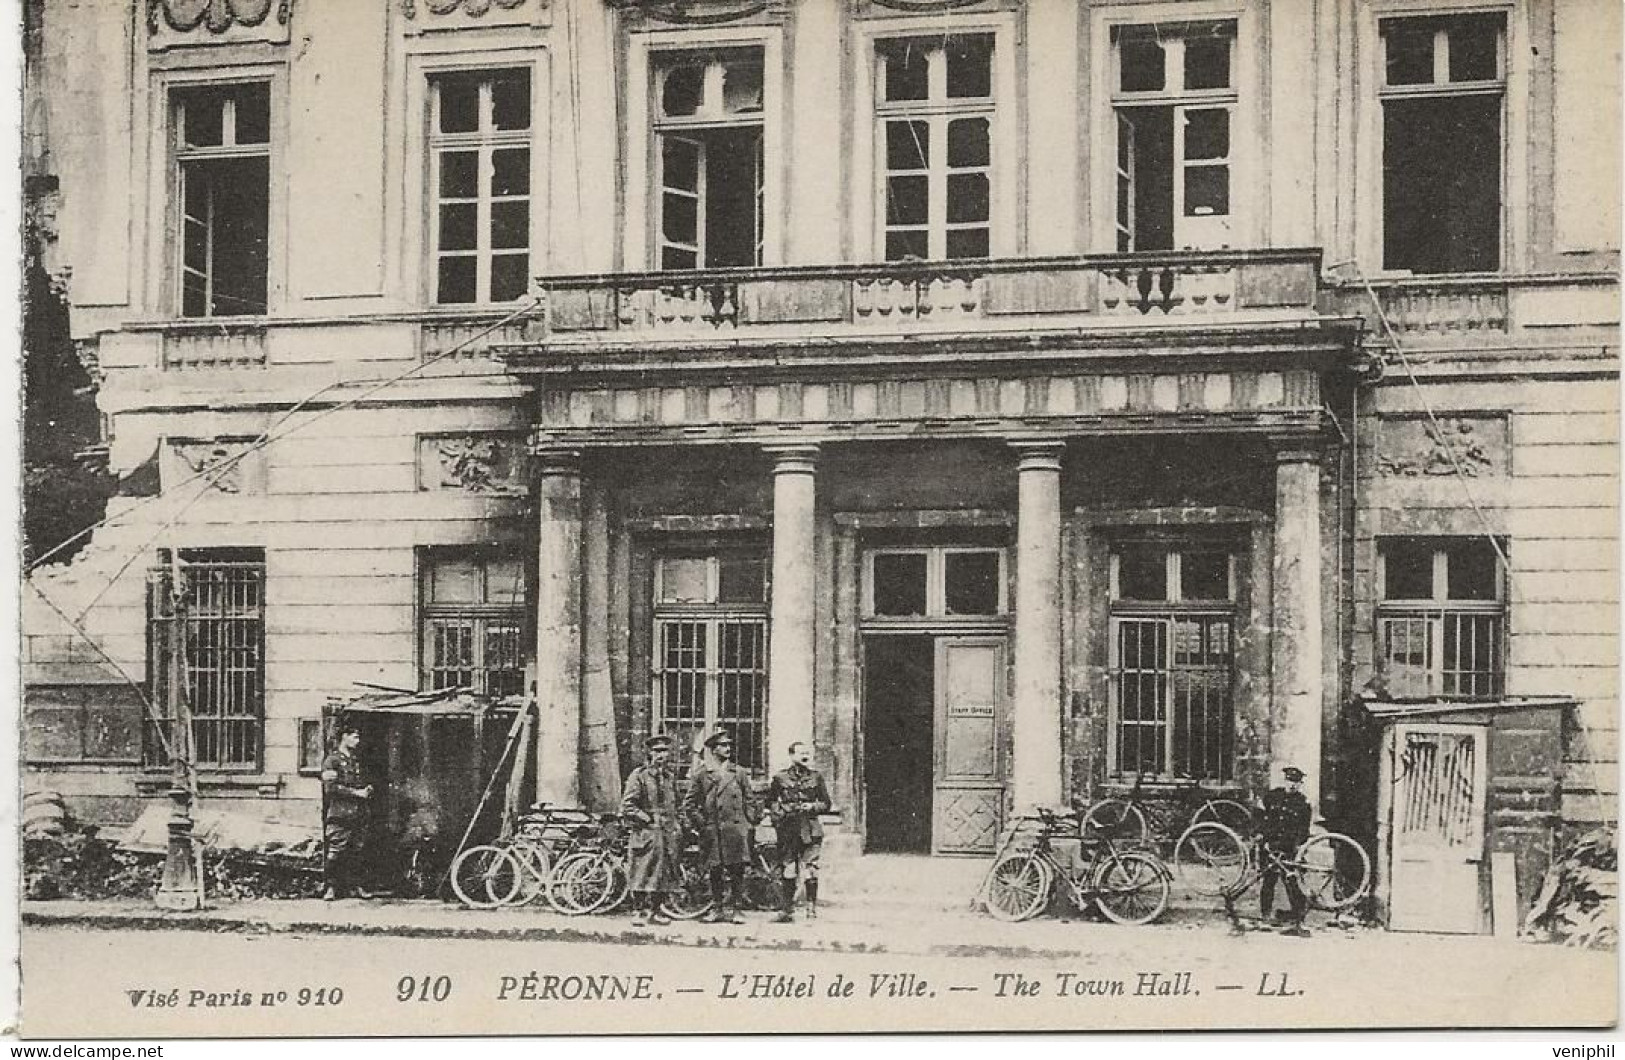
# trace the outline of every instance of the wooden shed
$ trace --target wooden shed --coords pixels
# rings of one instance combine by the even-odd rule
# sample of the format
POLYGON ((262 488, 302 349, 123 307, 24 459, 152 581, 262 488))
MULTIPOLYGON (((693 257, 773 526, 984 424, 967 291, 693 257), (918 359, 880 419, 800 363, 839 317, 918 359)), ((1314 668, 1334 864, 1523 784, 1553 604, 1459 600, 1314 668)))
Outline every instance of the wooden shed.
POLYGON ((1476 703, 1366 701, 1365 708, 1380 727, 1377 809, 1378 867, 1376 897, 1391 930, 1510 935, 1533 899, 1556 845, 1563 780, 1565 713, 1576 706, 1575 700, 1559 697, 1528 697, 1476 703))

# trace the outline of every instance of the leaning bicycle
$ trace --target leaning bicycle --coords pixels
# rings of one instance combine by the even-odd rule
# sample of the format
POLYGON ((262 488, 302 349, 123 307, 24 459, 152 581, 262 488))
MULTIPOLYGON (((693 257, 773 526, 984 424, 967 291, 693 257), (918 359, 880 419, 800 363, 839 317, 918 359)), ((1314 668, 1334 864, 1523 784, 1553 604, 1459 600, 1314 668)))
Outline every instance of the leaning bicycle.
MULTIPOLYGON (((1120 841, 1145 845, 1151 841, 1154 831, 1144 808, 1149 801, 1141 797, 1145 774, 1138 773, 1131 789, 1124 796, 1110 796, 1088 803, 1081 820, 1082 836, 1087 839, 1109 832, 1120 841)), ((1243 834, 1250 833, 1253 820, 1252 812, 1244 802, 1220 795, 1206 794, 1194 786, 1178 794, 1182 818, 1189 824, 1208 822, 1220 823, 1243 834)))
POLYGON ((1144 851, 1123 848, 1110 833, 1081 841, 1088 858, 1073 866, 1062 864, 1054 854, 1053 839, 1078 836, 1082 825, 1077 815, 1068 815, 1069 827, 1063 827, 1060 814, 1040 808, 1035 816, 1023 819, 1040 825, 1030 850, 1007 853, 992 866, 983 886, 983 904, 990 915, 1007 922, 1031 919, 1053 904, 1058 886, 1081 913, 1094 906, 1107 918, 1120 924, 1143 925, 1158 919, 1167 906, 1171 890, 1170 873, 1158 857, 1144 851))
POLYGON ((1259 882, 1269 872, 1276 871, 1302 891, 1311 908, 1338 913, 1351 907, 1368 893, 1371 881, 1370 857, 1362 846, 1344 833, 1325 831, 1312 835, 1289 855, 1268 846, 1256 837, 1245 839, 1236 831, 1218 822, 1202 822, 1189 827, 1174 846, 1173 867, 1182 885, 1192 893, 1225 899, 1227 904, 1259 882))

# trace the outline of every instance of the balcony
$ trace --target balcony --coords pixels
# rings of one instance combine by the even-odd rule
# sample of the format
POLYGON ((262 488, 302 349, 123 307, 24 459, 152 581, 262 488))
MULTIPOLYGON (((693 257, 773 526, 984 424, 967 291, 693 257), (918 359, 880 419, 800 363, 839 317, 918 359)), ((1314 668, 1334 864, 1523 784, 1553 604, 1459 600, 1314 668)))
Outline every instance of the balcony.
POLYGON ((544 277, 550 344, 659 341, 771 340, 777 334, 817 334, 829 337, 1089 327, 1128 328, 1199 324, 1230 325, 1259 320, 1301 319, 1314 316, 1320 257, 1318 249, 1166 253, 813 267, 795 267, 544 277))

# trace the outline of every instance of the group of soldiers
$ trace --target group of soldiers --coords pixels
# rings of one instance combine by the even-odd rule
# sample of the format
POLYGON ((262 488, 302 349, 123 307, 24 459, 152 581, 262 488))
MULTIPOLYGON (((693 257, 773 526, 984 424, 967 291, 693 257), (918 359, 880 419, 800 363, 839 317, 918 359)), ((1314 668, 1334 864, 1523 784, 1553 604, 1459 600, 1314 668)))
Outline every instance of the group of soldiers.
POLYGON ((662 910, 663 900, 680 885, 678 866, 686 829, 699 837, 701 865, 708 874, 713 904, 701 919, 708 922, 743 923, 745 869, 751 860, 753 833, 765 809, 775 828, 780 874, 780 908, 775 922, 793 923, 799 889, 804 889, 808 915, 816 918, 823 830, 819 815, 829 811, 831 803, 823 777, 811 766, 812 746, 799 740, 786 748, 792 764, 772 777, 764 799, 758 800, 747 772, 733 760, 734 740, 726 730, 717 729, 704 740, 704 753, 690 774, 687 793, 679 805, 676 774, 671 766, 672 738, 657 734, 645 740, 646 760, 626 781, 620 812, 633 825, 629 843, 630 877, 637 925, 670 923, 662 910))

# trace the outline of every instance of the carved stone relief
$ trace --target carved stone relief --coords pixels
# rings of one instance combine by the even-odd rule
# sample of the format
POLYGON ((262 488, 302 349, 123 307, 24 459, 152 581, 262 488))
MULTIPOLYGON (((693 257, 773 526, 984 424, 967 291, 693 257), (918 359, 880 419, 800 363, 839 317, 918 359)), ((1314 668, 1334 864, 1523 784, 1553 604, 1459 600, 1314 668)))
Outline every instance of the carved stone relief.
POLYGON ((507 496, 521 495, 527 491, 527 469, 523 434, 486 433, 453 435, 423 436, 419 438, 419 487, 426 490, 451 490, 484 495, 507 496))
MULTIPOLYGON (((417 18, 420 4, 431 15, 444 16, 460 13, 471 18, 481 18, 493 9, 504 11, 516 10, 526 4, 528 0, 402 0, 401 9, 404 16, 409 19, 417 18)), ((547 6, 549 0, 537 0, 543 7, 547 6)))
POLYGON ((1381 419, 1375 466, 1379 475, 1389 477, 1447 476, 1458 472, 1471 477, 1506 475, 1508 466, 1508 426, 1505 416, 1440 416, 1436 429, 1433 421, 1424 417, 1394 417, 1381 419))
POLYGON ((176 460, 174 481, 165 485, 170 489, 176 483, 199 476, 210 491, 234 495, 261 493, 264 489, 263 449, 251 449, 252 439, 214 439, 199 441, 175 441, 170 444, 176 460))
POLYGON ((236 26, 255 28, 264 23, 274 7, 278 24, 286 26, 291 17, 294 0, 148 0, 147 17, 149 33, 157 33, 162 25, 175 32, 188 33, 202 26, 214 34, 222 34, 236 26))
POLYGON ((786 8, 785 0, 611 0, 612 5, 620 10, 634 23, 644 20, 684 26, 710 26, 755 19, 762 15, 770 19, 782 18, 786 8))

